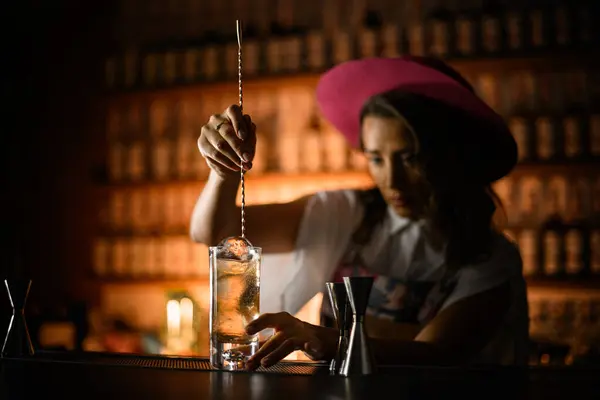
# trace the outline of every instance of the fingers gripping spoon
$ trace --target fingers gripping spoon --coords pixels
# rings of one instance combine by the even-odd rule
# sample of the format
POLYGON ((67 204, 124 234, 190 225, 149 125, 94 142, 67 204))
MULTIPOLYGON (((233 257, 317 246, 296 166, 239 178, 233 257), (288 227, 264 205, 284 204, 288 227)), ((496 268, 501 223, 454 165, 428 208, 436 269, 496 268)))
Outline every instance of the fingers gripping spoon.
MULTIPOLYGON (((252 245, 245 236, 245 171, 243 167, 240 170, 241 198, 241 236, 235 237, 230 237, 223 240, 220 245, 228 248, 234 258, 245 259, 252 245)), ((241 20, 236 20, 236 28, 238 47, 238 82, 239 104, 240 109, 243 114, 243 95, 242 72, 242 24, 241 20)), ((244 162, 241 159, 241 164, 244 162)))

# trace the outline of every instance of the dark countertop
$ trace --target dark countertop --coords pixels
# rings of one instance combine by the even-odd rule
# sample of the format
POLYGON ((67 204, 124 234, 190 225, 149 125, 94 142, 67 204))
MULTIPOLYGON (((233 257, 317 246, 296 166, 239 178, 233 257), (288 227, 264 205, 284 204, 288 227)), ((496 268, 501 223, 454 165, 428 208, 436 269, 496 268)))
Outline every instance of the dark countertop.
POLYGON ((278 399, 290 400, 297 399, 371 399, 376 398, 397 399, 444 399, 448 398, 507 399, 600 399, 600 369, 547 367, 522 369, 490 367, 483 368, 393 367, 380 368, 378 375, 351 377, 329 376, 326 366, 301 363, 285 363, 281 369, 302 374, 294 374, 268 371, 256 372, 227 372, 193 369, 207 361, 192 362, 154 357, 151 363, 130 362, 133 356, 91 357, 87 356, 45 357, 39 355, 32 359, 1 359, 0 399, 29 399, 44 397, 99 399, 278 399))

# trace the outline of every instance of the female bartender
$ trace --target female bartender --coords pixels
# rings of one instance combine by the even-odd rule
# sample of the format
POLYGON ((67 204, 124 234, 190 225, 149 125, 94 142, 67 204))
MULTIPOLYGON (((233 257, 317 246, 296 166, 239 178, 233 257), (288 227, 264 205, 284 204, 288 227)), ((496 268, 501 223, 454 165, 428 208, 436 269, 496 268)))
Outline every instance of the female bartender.
MULTIPOLYGON (((365 154, 376 188, 367 191, 351 190, 324 191, 287 203, 248 207, 246 225, 265 252, 293 252, 294 279, 283 295, 287 310, 297 310, 324 287, 324 283, 352 275, 373 275, 375 279, 368 309, 367 328, 378 363, 447 365, 468 363, 521 364, 527 362, 528 320, 526 293, 518 248, 492 226, 497 199, 489 185, 509 173, 516 163, 516 144, 504 121, 475 94, 471 85, 457 72, 436 58, 407 57, 391 59, 373 58, 342 63, 324 74, 318 84, 316 96, 321 112, 346 139, 365 154)), ((198 146, 212 171, 192 215, 191 236, 195 241, 211 245, 237 233, 239 211, 235 211, 240 168, 251 169, 256 142, 255 127, 250 116, 242 114, 236 105, 213 116, 201 130, 198 146)), ((263 314, 246 327, 250 335, 270 327, 276 330, 249 361, 249 368, 272 365, 296 350, 302 350, 312 359, 332 359, 339 335, 335 328, 307 324, 286 313, 263 314)), ((331 313, 327 303, 323 304, 324 322, 331 313)))

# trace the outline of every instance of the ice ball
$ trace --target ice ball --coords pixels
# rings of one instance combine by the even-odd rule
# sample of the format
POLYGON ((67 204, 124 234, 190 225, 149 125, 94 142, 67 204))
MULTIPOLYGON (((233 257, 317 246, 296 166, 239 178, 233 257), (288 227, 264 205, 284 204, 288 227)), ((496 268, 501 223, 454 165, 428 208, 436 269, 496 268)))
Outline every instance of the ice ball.
POLYGON ((250 258, 250 250, 253 246, 246 238, 237 236, 239 237, 229 237, 224 240, 218 245, 223 247, 223 251, 221 254, 221 258, 226 258, 236 260, 245 260, 250 258))

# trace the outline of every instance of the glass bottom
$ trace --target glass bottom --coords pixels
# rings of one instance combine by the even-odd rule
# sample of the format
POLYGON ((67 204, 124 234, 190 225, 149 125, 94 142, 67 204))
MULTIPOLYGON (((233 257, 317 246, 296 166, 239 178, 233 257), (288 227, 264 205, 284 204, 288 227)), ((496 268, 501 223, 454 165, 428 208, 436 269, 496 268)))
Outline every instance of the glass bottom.
POLYGON ((210 360, 212 367, 216 369, 233 371, 246 369, 248 359, 255 354, 259 347, 258 338, 250 340, 242 341, 237 340, 235 341, 219 340, 216 338, 211 338, 210 360))

